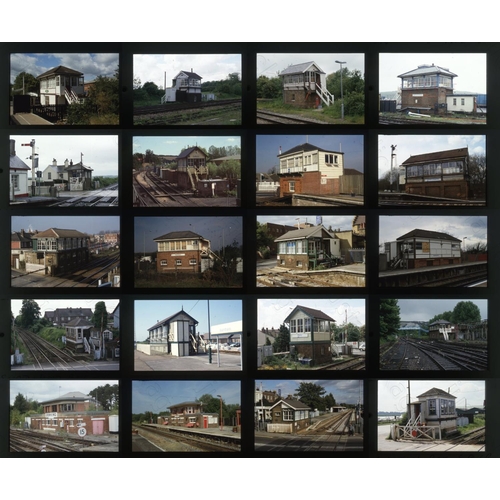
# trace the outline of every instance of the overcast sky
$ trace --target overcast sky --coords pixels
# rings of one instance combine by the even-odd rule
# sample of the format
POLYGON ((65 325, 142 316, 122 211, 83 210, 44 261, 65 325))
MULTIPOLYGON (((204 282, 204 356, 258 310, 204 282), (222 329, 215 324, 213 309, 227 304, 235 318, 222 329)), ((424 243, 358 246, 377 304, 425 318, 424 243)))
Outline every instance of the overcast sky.
POLYGON ((395 150, 396 158, 396 165, 399 166, 411 156, 468 147, 470 155, 486 155, 486 136, 482 135, 379 135, 378 140, 378 175, 380 179, 391 167, 391 145, 397 146, 395 150))
POLYGON ((142 413, 146 411, 151 411, 157 413, 167 410, 170 406, 185 402, 192 402, 204 395, 209 394, 215 397, 220 395, 226 404, 241 404, 241 387, 239 381, 218 381, 203 379, 205 380, 183 381, 178 380, 172 381, 132 381, 132 413, 142 413))
POLYGON ((444 68, 457 75, 453 80, 454 92, 475 92, 481 94, 486 94, 486 54, 474 53, 455 53, 382 53, 379 57, 379 92, 385 92, 396 91, 401 85, 401 80, 398 76, 424 65, 434 65, 444 68))
POLYGON ((196 329, 199 334, 203 334, 208 338, 205 334, 208 333, 209 313, 210 309, 210 321, 211 329, 216 325, 242 320, 242 300, 189 300, 136 300, 134 306, 134 339, 137 341, 144 341, 149 335, 148 329, 155 325, 156 323, 169 317, 183 310, 198 322, 196 329))
POLYGON ((89 235, 97 234, 101 231, 120 232, 120 216, 13 216, 11 222, 11 231, 32 230, 43 231, 50 228, 67 229, 74 229, 89 235))
MULTIPOLYGON (((64 299, 60 300, 44 299, 40 299, 34 298, 40 308, 41 313, 41 317, 43 317, 46 311, 53 311, 59 308, 90 308, 93 312, 97 302, 104 301, 106 305, 106 309, 108 313, 112 313, 120 301, 117 299, 98 299, 94 300, 84 299, 64 299)), ((11 310, 15 317, 19 315, 23 300, 21 299, 13 299, 11 302, 11 310)))
POLYGON ((341 325, 345 323, 347 312, 347 322, 353 324, 358 327, 365 325, 366 316, 365 313, 365 299, 344 299, 340 298, 322 299, 299 299, 289 298, 281 299, 275 298, 273 299, 258 299, 258 312, 257 329, 272 328, 278 329, 288 315, 299 305, 321 311, 335 320, 337 326, 341 325))
POLYGON ((309 380, 305 381, 297 380, 256 380, 255 385, 259 390, 268 391, 276 391, 284 398, 289 395, 293 395, 299 387, 301 382, 313 383, 322 387, 326 390, 326 394, 331 393, 334 397, 337 404, 355 404, 359 402, 363 403, 363 380, 309 380))
POLYGON ((465 245, 467 247, 487 242, 487 217, 483 216, 428 216, 416 215, 414 216, 381 216, 379 219, 379 244, 395 241, 401 236, 415 229, 421 229, 446 233, 462 241, 461 246, 465 245))
POLYGON ((147 149, 151 150, 158 155, 179 155, 184 148, 196 146, 209 150, 210 146, 221 147, 225 147, 234 146, 241 147, 241 138, 238 136, 133 136, 133 153, 145 153, 147 149))
POLYGON ((331 225, 332 229, 351 230, 352 228, 352 222, 355 216, 349 215, 326 216, 324 215, 308 215, 308 216, 297 214, 296 215, 278 216, 257 216, 257 221, 262 224, 269 222, 277 224, 293 226, 297 225, 298 223, 302 224, 307 222, 313 225, 317 225, 316 217, 322 217, 322 225, 328 229, 331 225))
MULTIPOLYGON (((427 381, 418 381, 412 380, 410 383, 410 398, 412 402, 417 401, 418 396, 433 388, 437 388, 448 392, 457 398, 455 404, 457 408, 466 408, 476 407, 483 408, 485 397, 485 385, 483 380, 457 381, 451 380, 439 381, 435 380, 427 381)), ((378 411, 395 412, 406 412, 408 399, 408 380, 378 381, 378 411)))
POLYGON ((400 316, 402 321, 427 321, 437 315, 454 309, 457 303, 462 301, 473 302, 479 308, 482 320, 488 320, 488 301, 485 299, 472 299, 465 297, 458 299, 399 299, 398 304, 400 308, 400 316))
POLYGON ((242 71, 241 66, 241 54, 203 54, 199 55, 193 54, 134 54, 133 59, 133 75, 134 79, 139 78, 142 86, 147 82, 153 82, 159 87, 165 88, 165 77, 167 89, 172 86, 172 80, 182 71, 194 72, 200 76, 202 82, 225 80, 232 73, 239 73, 240 79, 242 71))
POLYGON ((342 66, 350 71, 359 70, 364 78, 364 54, 360 53, 262 53, 257 55, 257 77, 262 76, 266 76, 270 78, 278 76, 278 74, 289 66, 314 61, 319 67, 323 71, 328 75, 334 73, 340 69, 340 64, 336 63, 337 60, 346 63, 342 66))
POLYGON ((328 151, 340 152, 344 152, 344 168, 353 168, 361 172, 364 170, 363 157, 363 136, 359 135, 257 135, 256 140, 256 156, 257 172, 261 172, 265 173, 274 166, 279 166, 279 162, 278 157, 280 146, 283 153, 290 149, 302 144, 308 143, 328 151))
POLYGON ((101 53, 97 54, 84 53, 48 54, 24 53, 15 53, 11 55, 11 72, 10 83, 14 82, 16 76, 23 71, 28 73, 36 77, 55 67, 61 65, 80 72, 84 74, 84 82, 91 82, 98 76, 102 76, 113 77, 119 65, 119 58, 118 54, 101 53))
POLYGON ((76 164, 80 162, 80 154, 83 153, 83 165, 93 169, 92 176, 98 176, 109 175, 118 176, 118 135, 11 135, 10 139, 15 139, 15 148, 16 154, 28 167, 32 166, 29 158, 32 154, 32 147, 21 144, 29 144, 31 140, 35 139, 35 153, 38 154, 40 172, 44 170, 56 160, 58 165, 63 165, 66 159, 76 164))
POLYGON ((157 244, 154 239, 174 231, 191 231, 201 236, 210 240, 212 251, 221 249, 224 246, 231 245, 235 239, 238 244, 243 243, 242 232, 242 217, 220 217, 195 216, 191 217, 136 217, 134 223, 135 232, 134 249, 135 253, 146 252, 157 252, 157 244))
POLYGON ((50 399, 59 397, 69 392, 79 391, 86 395, 91 391, 96 388, 107 384, 111 385, 118 384, 118 380, 12 380, 10 383, 10 404, 12 404, 18 393, 22 394, 29 400, 34 400, 40 402, 46 401, 50 399))

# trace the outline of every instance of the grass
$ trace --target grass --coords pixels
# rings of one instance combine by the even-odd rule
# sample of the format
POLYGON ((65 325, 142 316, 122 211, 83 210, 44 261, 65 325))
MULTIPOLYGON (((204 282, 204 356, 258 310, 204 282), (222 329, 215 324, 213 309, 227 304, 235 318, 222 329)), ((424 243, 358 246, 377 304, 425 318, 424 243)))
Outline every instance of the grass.
POLYGON ((485 415, 476 415, 473 423, 466 425, 468 426, 459 427, 458 430, 460 434, 464 434, 468 432, 472 431, 478 428, 486 426, 485 425, 485 415))
POLYGON ((233 288, 239 288, 243 286, 242 275, 237 275, 234 279, 229 281, 213 277, 213 279, 207 279, 204 274, 192 273, 177 273, 173 272, 168 274, 158 274, 154 271, 147 272, 136 271, 134 285, 138 288, 222 288, 226 287, 233 288))

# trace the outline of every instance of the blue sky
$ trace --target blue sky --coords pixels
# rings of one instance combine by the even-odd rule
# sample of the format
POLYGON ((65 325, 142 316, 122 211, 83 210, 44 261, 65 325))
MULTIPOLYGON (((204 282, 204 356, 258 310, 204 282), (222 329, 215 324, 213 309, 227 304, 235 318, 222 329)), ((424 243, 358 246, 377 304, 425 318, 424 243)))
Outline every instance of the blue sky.
POLYGON ((134 252, 157 252, 157 244, 152 240, 173 231, 191 231, 204 237, 211 241, 211 249, 215 251, 219 249, 223 246, 231 245, 235 239, 240 245, 242 242, 242 217, 212 217, 195 216, 191 217, 136 217, 134 223, 134 252))
POLYGON ((132 381, 132 413, 141 413, 147 411, 151 411, 157 413, 167 410, 169 406, 189 401, 193 401, 205 394, 209 394, 216 398, 219 394, 226 404, 241 404, 241 387, 239 381, 218 381, 204 379, 206 380, 184 381, 175 380, 171 381, 166 380, 148 381, 132 381))
POLYGON ((120 216, 12 216, 11 231, 19 231, 22 229, 27 230, 31 229, 41 231, 52 228, 65 229, 74 229, 90 235, 99 233, 101 231, 120 232, 120 216))
POLYGON ((242 320, 242 300, 185 300, 136 300, 134 306, 134 339, 138 341, 144 341, 148 336, 148 328, 150 328, 158 321, 160 321, 182 310, 198 321, 197 332, 203 334, 208 333, 208 309, 210 309, 210 326, 242 320))
POLYGON ((11 71, 10 82, 12 83, 17 75, 24 71, 36 77, 53 68, 61 65, 80 72, 84 74, 84 82, 91 82, 98 76, 103 76, 112 77, 118 68, 119 59, 118 54, 98 53, 57 53, 53 54, 27 53, 13 53, 10 58, 11 66, 11 71))
POLYGON ((416 397, 433 388, 437 388, 448 392, 457 398, 455 404, 457 408, 465 408, 478 407, 482 408, 485 398, 485 380, 456 381, 458 380, 421 380, 417 381, 413 380, 387 380, 378 382, 378 411, 395 412, 406 412, 406 407, 408 399, 408 383, 410 383, 410 398, 412 402, 417 401, 416 397))
POLYGON ((277 224, 293 226, 300 222, 302 224, 307 222, 313 225, 317 225, 316 218, 317 216, 321 216, 323 225, 328 229, 331 225, 332 229, 351 230, 352 228, 353 215, 339 215, 335 216, 327 215, 322 215, 320 213, 315 215, 305 215, 301 214, 282 216, 257 216, 257 221, 263 224, 269 222, 277 224))
POLYGON ((173 136, 133 136, 133 153, 145 153, 148 148, 158 155, 179 155, 184 148, 197 146, 208 150, 211 146, 219 147, 241 146, 241 138, 237 136, 173 136))
POLYGON ((353 168, 361 172, 364 171, 363 156, 363 136, 359 135, 307 135, 258 135, 256 138, 256 171, 266 173, 271 167, 280 165, 277 157, 280 146, 282 153, 296 146, 306 143, 331 151, 344 152, 344 168, 353 168))
POLYGON ((305 381, 297 380, 255 380, 255 387, 265 391, 268 390, 279 392, 284 399, 287 395, 294 394, 302 382, 313 383, 319 385, 325 389, 327 394, 332 393, 335 399, 337 404, 347 403, 348 404, 355 404, 359 402, 363 402, 363 380, 309 380, 305 381))

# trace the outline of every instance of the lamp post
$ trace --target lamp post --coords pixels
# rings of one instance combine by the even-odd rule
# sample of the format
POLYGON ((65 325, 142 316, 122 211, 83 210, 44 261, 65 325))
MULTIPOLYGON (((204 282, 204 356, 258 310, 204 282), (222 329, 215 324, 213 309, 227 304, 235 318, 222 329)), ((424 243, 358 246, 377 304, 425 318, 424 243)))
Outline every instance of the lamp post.
POLYGON ((220 400, 220 429, 222 432, 223 428, 223 424, 222 407, 222 397, 221 395, 217 395, 217 396, 220 400))
POLYGON ((342 65, 346 63, 347 62, 343 61, 336 60, 335 62, 339 64, 340 66, 340 75, 341 95, 341 119, 344 120, 344 108, 343 89, 343 77, 342 73, 343 73, 342 69, 342 65))

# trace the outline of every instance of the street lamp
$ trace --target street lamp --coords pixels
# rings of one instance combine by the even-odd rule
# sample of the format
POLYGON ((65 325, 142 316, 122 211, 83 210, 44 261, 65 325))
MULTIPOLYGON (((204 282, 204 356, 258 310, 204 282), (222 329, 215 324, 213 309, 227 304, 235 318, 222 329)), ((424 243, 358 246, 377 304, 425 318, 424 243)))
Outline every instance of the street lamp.
POLYGON ((343 90, 343 86, 342 65, 346 63, 347 62, 343 61, 336 60, 335 62, 339 64, 340 64, 340 74, 341 94, 341 119, 344 120, 344 107, 343 90))
POLYGON ((217 396, 220 400, 220 429, 222 432, 223 428, 222 411, 222 397, 221 395, 217 395, 217 396))

